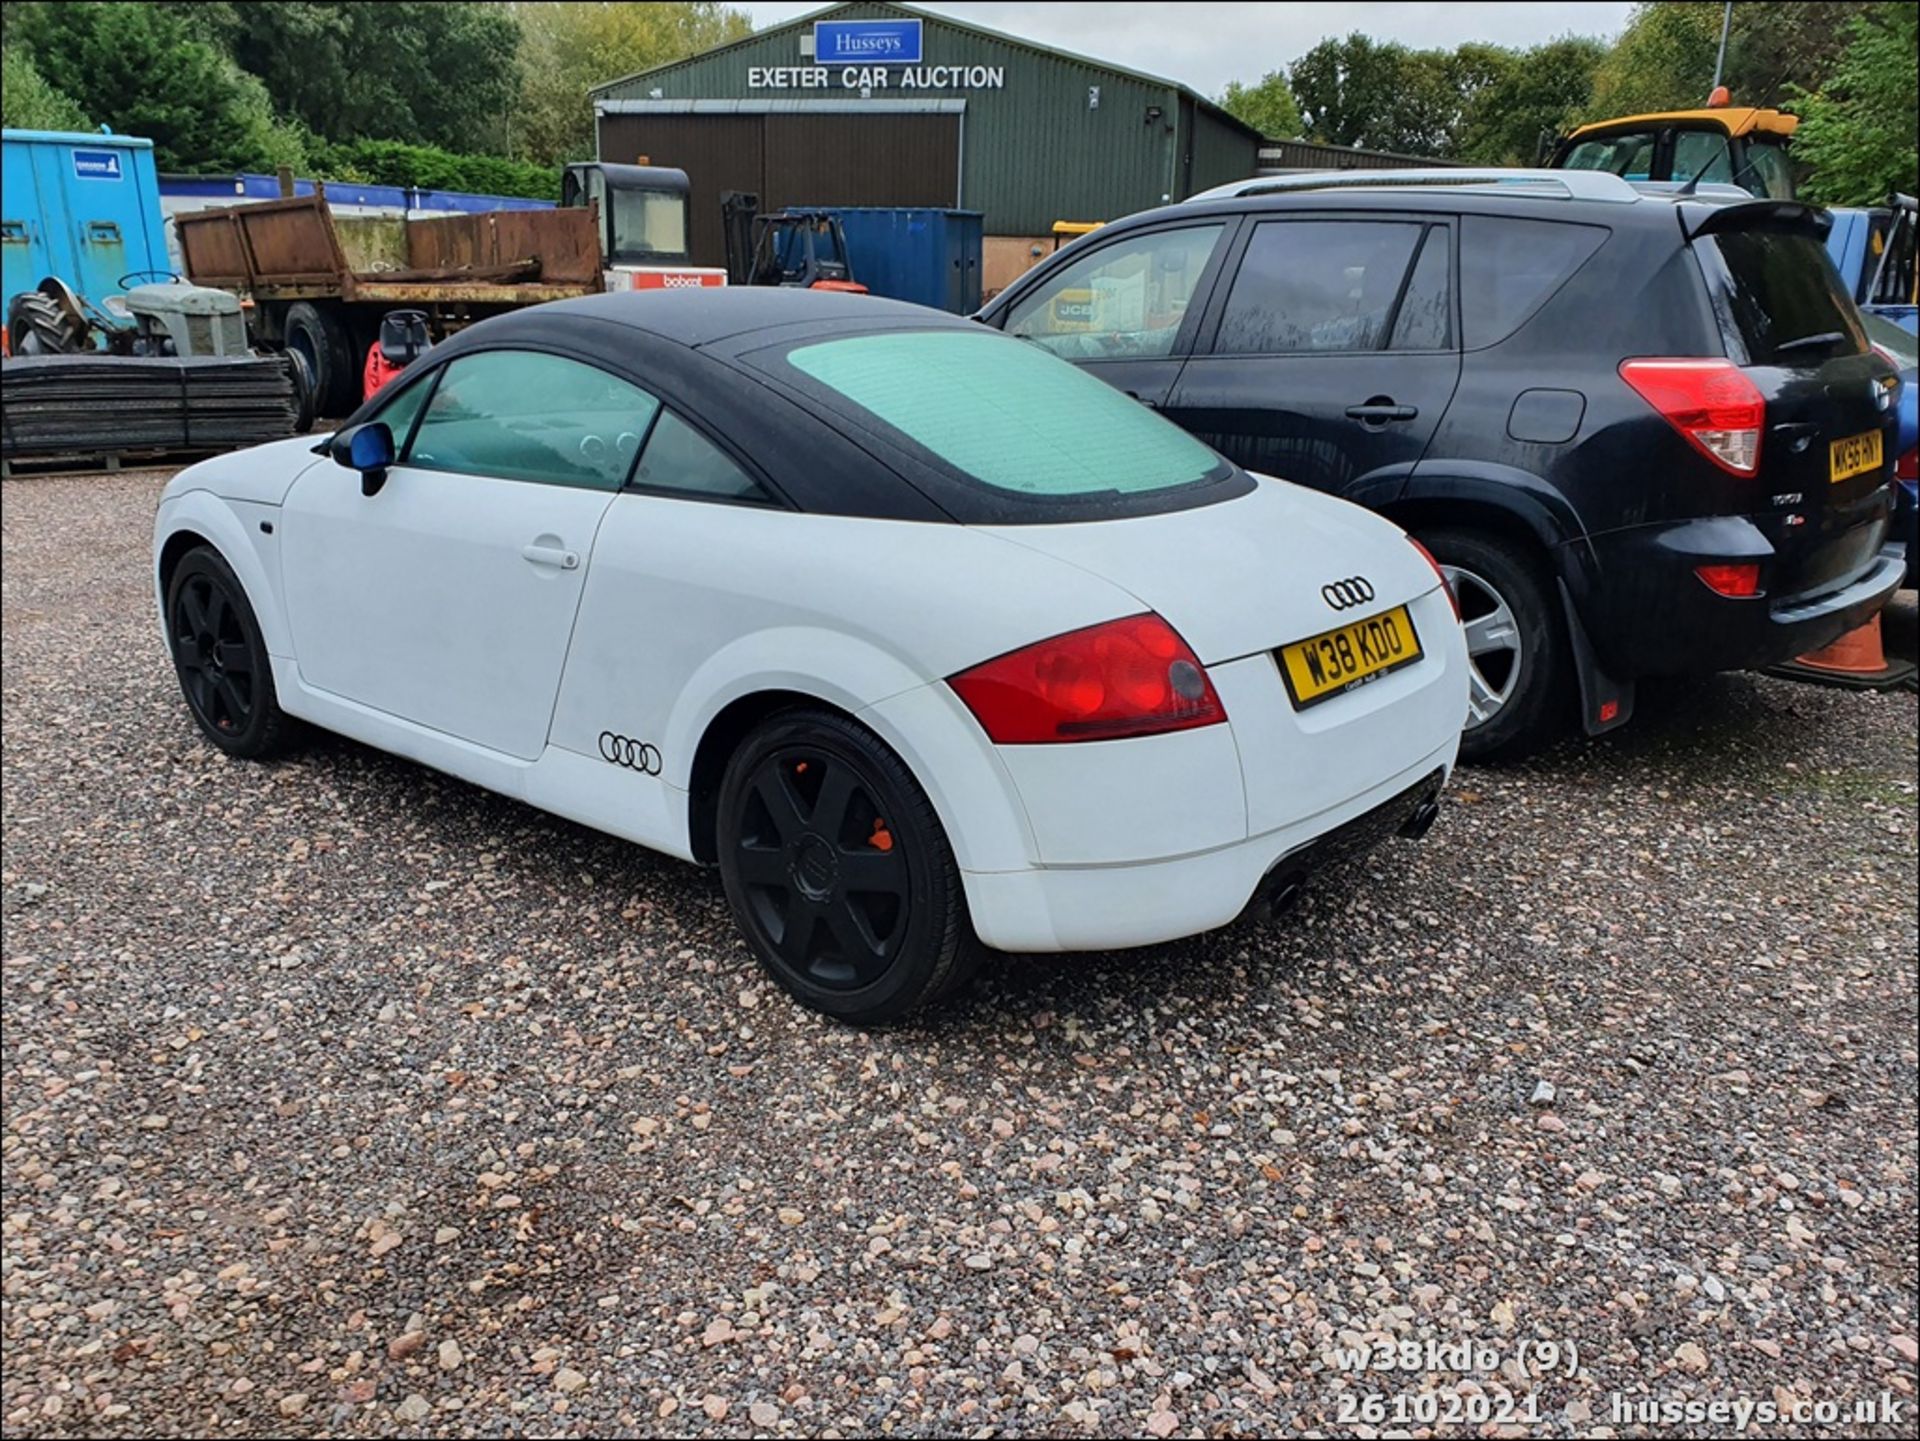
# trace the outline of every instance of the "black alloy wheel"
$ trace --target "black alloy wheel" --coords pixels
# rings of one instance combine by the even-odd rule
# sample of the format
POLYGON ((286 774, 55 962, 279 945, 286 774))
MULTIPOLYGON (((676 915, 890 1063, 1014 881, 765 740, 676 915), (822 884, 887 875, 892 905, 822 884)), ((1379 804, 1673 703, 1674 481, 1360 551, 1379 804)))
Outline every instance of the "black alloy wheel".
POLYGON ((732 910, 762 961, 787 990, 815 1009, 860 1024, 883 1023, 957 988, 969 971, 973 945, 956 864, 930 804, 902 763, 870 733, 837 714, 802 711, 780 716, 749 738, 730 768, 722 788, 719 835, 721 869, 732 910))
POLYGON ((910 899, 906 861, 869 789, 851 767, 820 749, 787 746, 759 762, 749 782, 742 824, 734 846, 735 862, 758 920, 786 964, 816 984, 841 990, 868 985, 881 976, 898 954, 910 899))
POLYGON ((266 652, 253 611, 236 576, 218 553, 202 546, 181 559, 168 586, 167 624, 170 647, 184 696, 203 733, 228 754, 258 759, 279 747, 288 725, 278 706, 266 652))

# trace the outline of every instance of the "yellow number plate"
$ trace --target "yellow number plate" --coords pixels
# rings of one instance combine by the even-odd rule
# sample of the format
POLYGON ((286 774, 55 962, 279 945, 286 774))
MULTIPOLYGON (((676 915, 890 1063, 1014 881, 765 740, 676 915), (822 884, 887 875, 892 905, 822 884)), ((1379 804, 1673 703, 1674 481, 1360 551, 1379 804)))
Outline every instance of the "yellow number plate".
POLYGON ((1830 442, 1830 481, 1837 483, 1861 473, 1878 469, 1883 464, 1883 444, 1881 431, 1876 430, 1830 442))
POLYGON ((1423 653, 1406 606, 1400 606, 1380 614, 1280 648, 1277 653, 1282 674, 1295 709, 1304 709, 1419 660, 1423 653))

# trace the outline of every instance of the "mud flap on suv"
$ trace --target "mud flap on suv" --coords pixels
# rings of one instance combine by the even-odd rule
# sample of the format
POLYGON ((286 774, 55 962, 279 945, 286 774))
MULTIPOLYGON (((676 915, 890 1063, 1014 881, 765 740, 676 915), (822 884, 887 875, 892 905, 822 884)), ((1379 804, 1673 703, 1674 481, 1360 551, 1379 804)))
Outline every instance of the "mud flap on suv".
POLYGON ((1564 578, 1555 577, 1565 616, 1580 692, 1582 725, 1587 736, 1597 736, 1625 724, 1634 712, 1635 682, 1616 679, 1603 668, 1582 623, 1564 578))

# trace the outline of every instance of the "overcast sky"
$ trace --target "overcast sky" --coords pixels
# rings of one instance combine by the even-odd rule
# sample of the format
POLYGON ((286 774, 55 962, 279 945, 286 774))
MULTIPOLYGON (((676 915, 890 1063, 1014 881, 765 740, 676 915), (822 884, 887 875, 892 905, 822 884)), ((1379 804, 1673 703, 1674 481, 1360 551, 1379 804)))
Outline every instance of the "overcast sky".
MULTIPOLYGON (((1632 4, 1620 3, 1447 3, 1208 3, 1204 0, 1159 0, 1155 3, 1107 3, 929 3, 920 8, 946 13, 987 27, 1178 81, 1213 97, 1231 79, 1251 81, 1294 60, 1323 38, 1359 31, 1416 48, 1452 48, 1469 39, 1523 47, 1569 33, 1614 36, 1624 25, 1632 4)), ((760 28, 825 8, 817 0, 813 3, 739 3, 760 28)))

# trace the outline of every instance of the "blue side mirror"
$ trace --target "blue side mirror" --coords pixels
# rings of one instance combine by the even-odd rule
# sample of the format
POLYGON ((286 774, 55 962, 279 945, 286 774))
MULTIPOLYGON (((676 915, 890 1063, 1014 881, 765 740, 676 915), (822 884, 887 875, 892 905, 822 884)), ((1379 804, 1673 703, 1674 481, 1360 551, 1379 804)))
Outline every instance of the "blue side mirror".
POLYGON ((338 465, 361 472, 363 494, 372 496, 385 484, 387 470, 395 461, 395 445, 390 427, 382 421, 372 421, 337 433, 330 442, 329 451, 332 458, 338 465))

